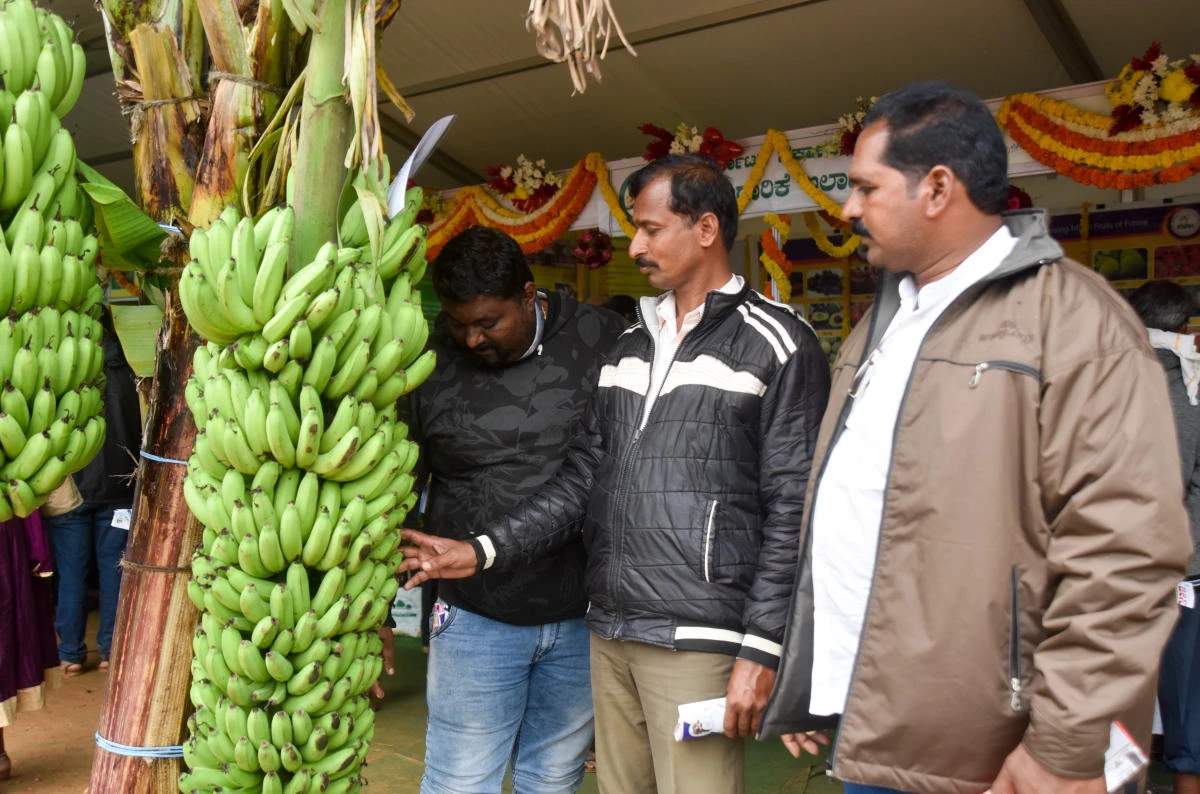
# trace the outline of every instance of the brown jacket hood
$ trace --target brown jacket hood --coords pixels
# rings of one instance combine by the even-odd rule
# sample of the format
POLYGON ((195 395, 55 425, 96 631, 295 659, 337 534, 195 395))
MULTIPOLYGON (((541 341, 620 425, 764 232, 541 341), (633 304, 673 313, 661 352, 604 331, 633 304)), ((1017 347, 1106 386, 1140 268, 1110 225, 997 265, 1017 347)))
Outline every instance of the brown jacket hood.
MULTIPOLYGON (((1100 776, 1112 720, 1122 720, 1147 747, 1159 655, 1176 616, 1172 594, 1191 549, 1181 487, 1164 374, 1133 311, 1098 274, 1064 257, 1039 210, 1005 216, 1017 246, 993 274, 958 297, 929 331, 917 356, 897 420, 874 574, 860 647, 833 757, 833 774, 846 781, 931 794, 982 792, 990 785, 1008 753, 1021 742, 1041 764, 1066 777, 1100 776)), ((818 438, 806 505, 800 562, 783 659, 761 733, 772 735, 828 726, 832 720, 809 716, 812 642, 811 510, 829 449, 844 424, 854 372, 881 336, 898 308, 897 276, 887 275, 870 314, 849 336, 834 367, 831 397, 818 438)))

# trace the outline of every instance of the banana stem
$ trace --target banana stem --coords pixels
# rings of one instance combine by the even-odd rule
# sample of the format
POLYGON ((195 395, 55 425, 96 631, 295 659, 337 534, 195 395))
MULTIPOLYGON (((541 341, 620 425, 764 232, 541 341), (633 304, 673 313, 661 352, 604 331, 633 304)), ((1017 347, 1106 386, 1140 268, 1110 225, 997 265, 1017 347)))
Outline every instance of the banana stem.
POLYGON ((346 174, 344 159, 350 141, 352 117, 342 80, 345 67, 346 29, 346 3, 358 0, 321 0, 316 14, 321 26, 312 32, 306 81, 301 114, 301 129, 294 175, 294 208, 297 221, 291 251, 289 271, 294 272, 311 261, 323 243, 336 239, 337 209, 346 174))

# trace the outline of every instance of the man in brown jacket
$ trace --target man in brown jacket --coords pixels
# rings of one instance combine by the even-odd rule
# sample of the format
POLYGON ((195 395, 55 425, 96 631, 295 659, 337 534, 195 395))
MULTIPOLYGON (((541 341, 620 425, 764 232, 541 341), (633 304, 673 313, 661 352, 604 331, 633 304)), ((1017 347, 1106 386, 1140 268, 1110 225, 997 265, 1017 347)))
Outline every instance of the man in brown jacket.
POLYGON ((831 767, 848 791, 938 794, 1104 794, 1104 758, 1113 722, 1120 722, 1147 747, 1159 655, 1175 618, 1172 595, 1191 548, 1176 462, 1161 452, 1175 445, 1164 377, 1135 313, 1097 274, 1065 258, 1040 211, 1006 214, 1006 151, 1000 131, 979 98, 942 83, 903 87, 877 102, 866 120, 850 172, 853 190, 843 212, 863 237, 869 262, 885 269, 874 307, 847 340, 835 365, 829 403, 817 443, 805 511, 800 566, 778 679, 760 733, 781 736, 795 755, 829 741, 814 729, 838 726, 831 767))

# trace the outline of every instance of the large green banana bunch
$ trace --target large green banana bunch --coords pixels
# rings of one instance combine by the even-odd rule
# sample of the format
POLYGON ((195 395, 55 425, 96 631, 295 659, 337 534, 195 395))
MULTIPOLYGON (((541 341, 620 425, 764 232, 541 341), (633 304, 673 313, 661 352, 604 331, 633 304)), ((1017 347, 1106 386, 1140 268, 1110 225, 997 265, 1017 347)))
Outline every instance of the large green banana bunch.
POLYGON ((199 429, 183 490, 190 509, 204 525, 203 542, 194 559, 189 594, 203 614, 194 642, 192 703, 181 791, 241 790, 271 792, 355 791, 362 783, 359 773, 375 728, 367 692, 382 670, 381 643, 376 633, 395 597, 400 522, 416 502, 411 473, 419 452, 397 417, 396 400, 424 380, 434 366, 433 352, 422 352, 429 329, 411 291, 412 273, 425 269, 423 245, 410 235, 414 252, 397 246, 413 219, 398 217, 387 226, 381 261, 372 263, 362 248, 326 244, 313 261, 289 276, 286 268, 295 218, 290 208, 275 208, 254 222, 230 209, 190 239, 192 259, 180 279, 180 299, 191 324, 209 343, 197 350, 186 397, 199 429))
POLYGON ((102 330, 97 320, 104 294, 93 269, 98 250, 96 238, 84 232, 91 225, 91 207, 82 194, 75 178, 76 152, 71 134, 58 121, 77 101, 84 73, 83 53, 63 19, 24 0, 7 0, 0 9, 0 205, 0 389, 0 519, 30 515, 71 472, 79 470, 95 456, 104 440, 102 330))

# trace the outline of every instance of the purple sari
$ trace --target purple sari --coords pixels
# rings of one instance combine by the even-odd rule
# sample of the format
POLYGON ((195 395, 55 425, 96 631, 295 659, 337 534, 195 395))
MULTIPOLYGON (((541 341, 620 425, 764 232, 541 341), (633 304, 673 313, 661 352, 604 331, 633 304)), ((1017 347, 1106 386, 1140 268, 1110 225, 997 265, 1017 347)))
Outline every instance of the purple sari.
POLYGON ((46 670, 56 668, 58 663, 49 578, 50 557, 39 513, 35 513, 27 519, 15 519, 0 523, 0 729, 12 721, 18 708, 35 708, 41 706, 41 690, 46 670))

